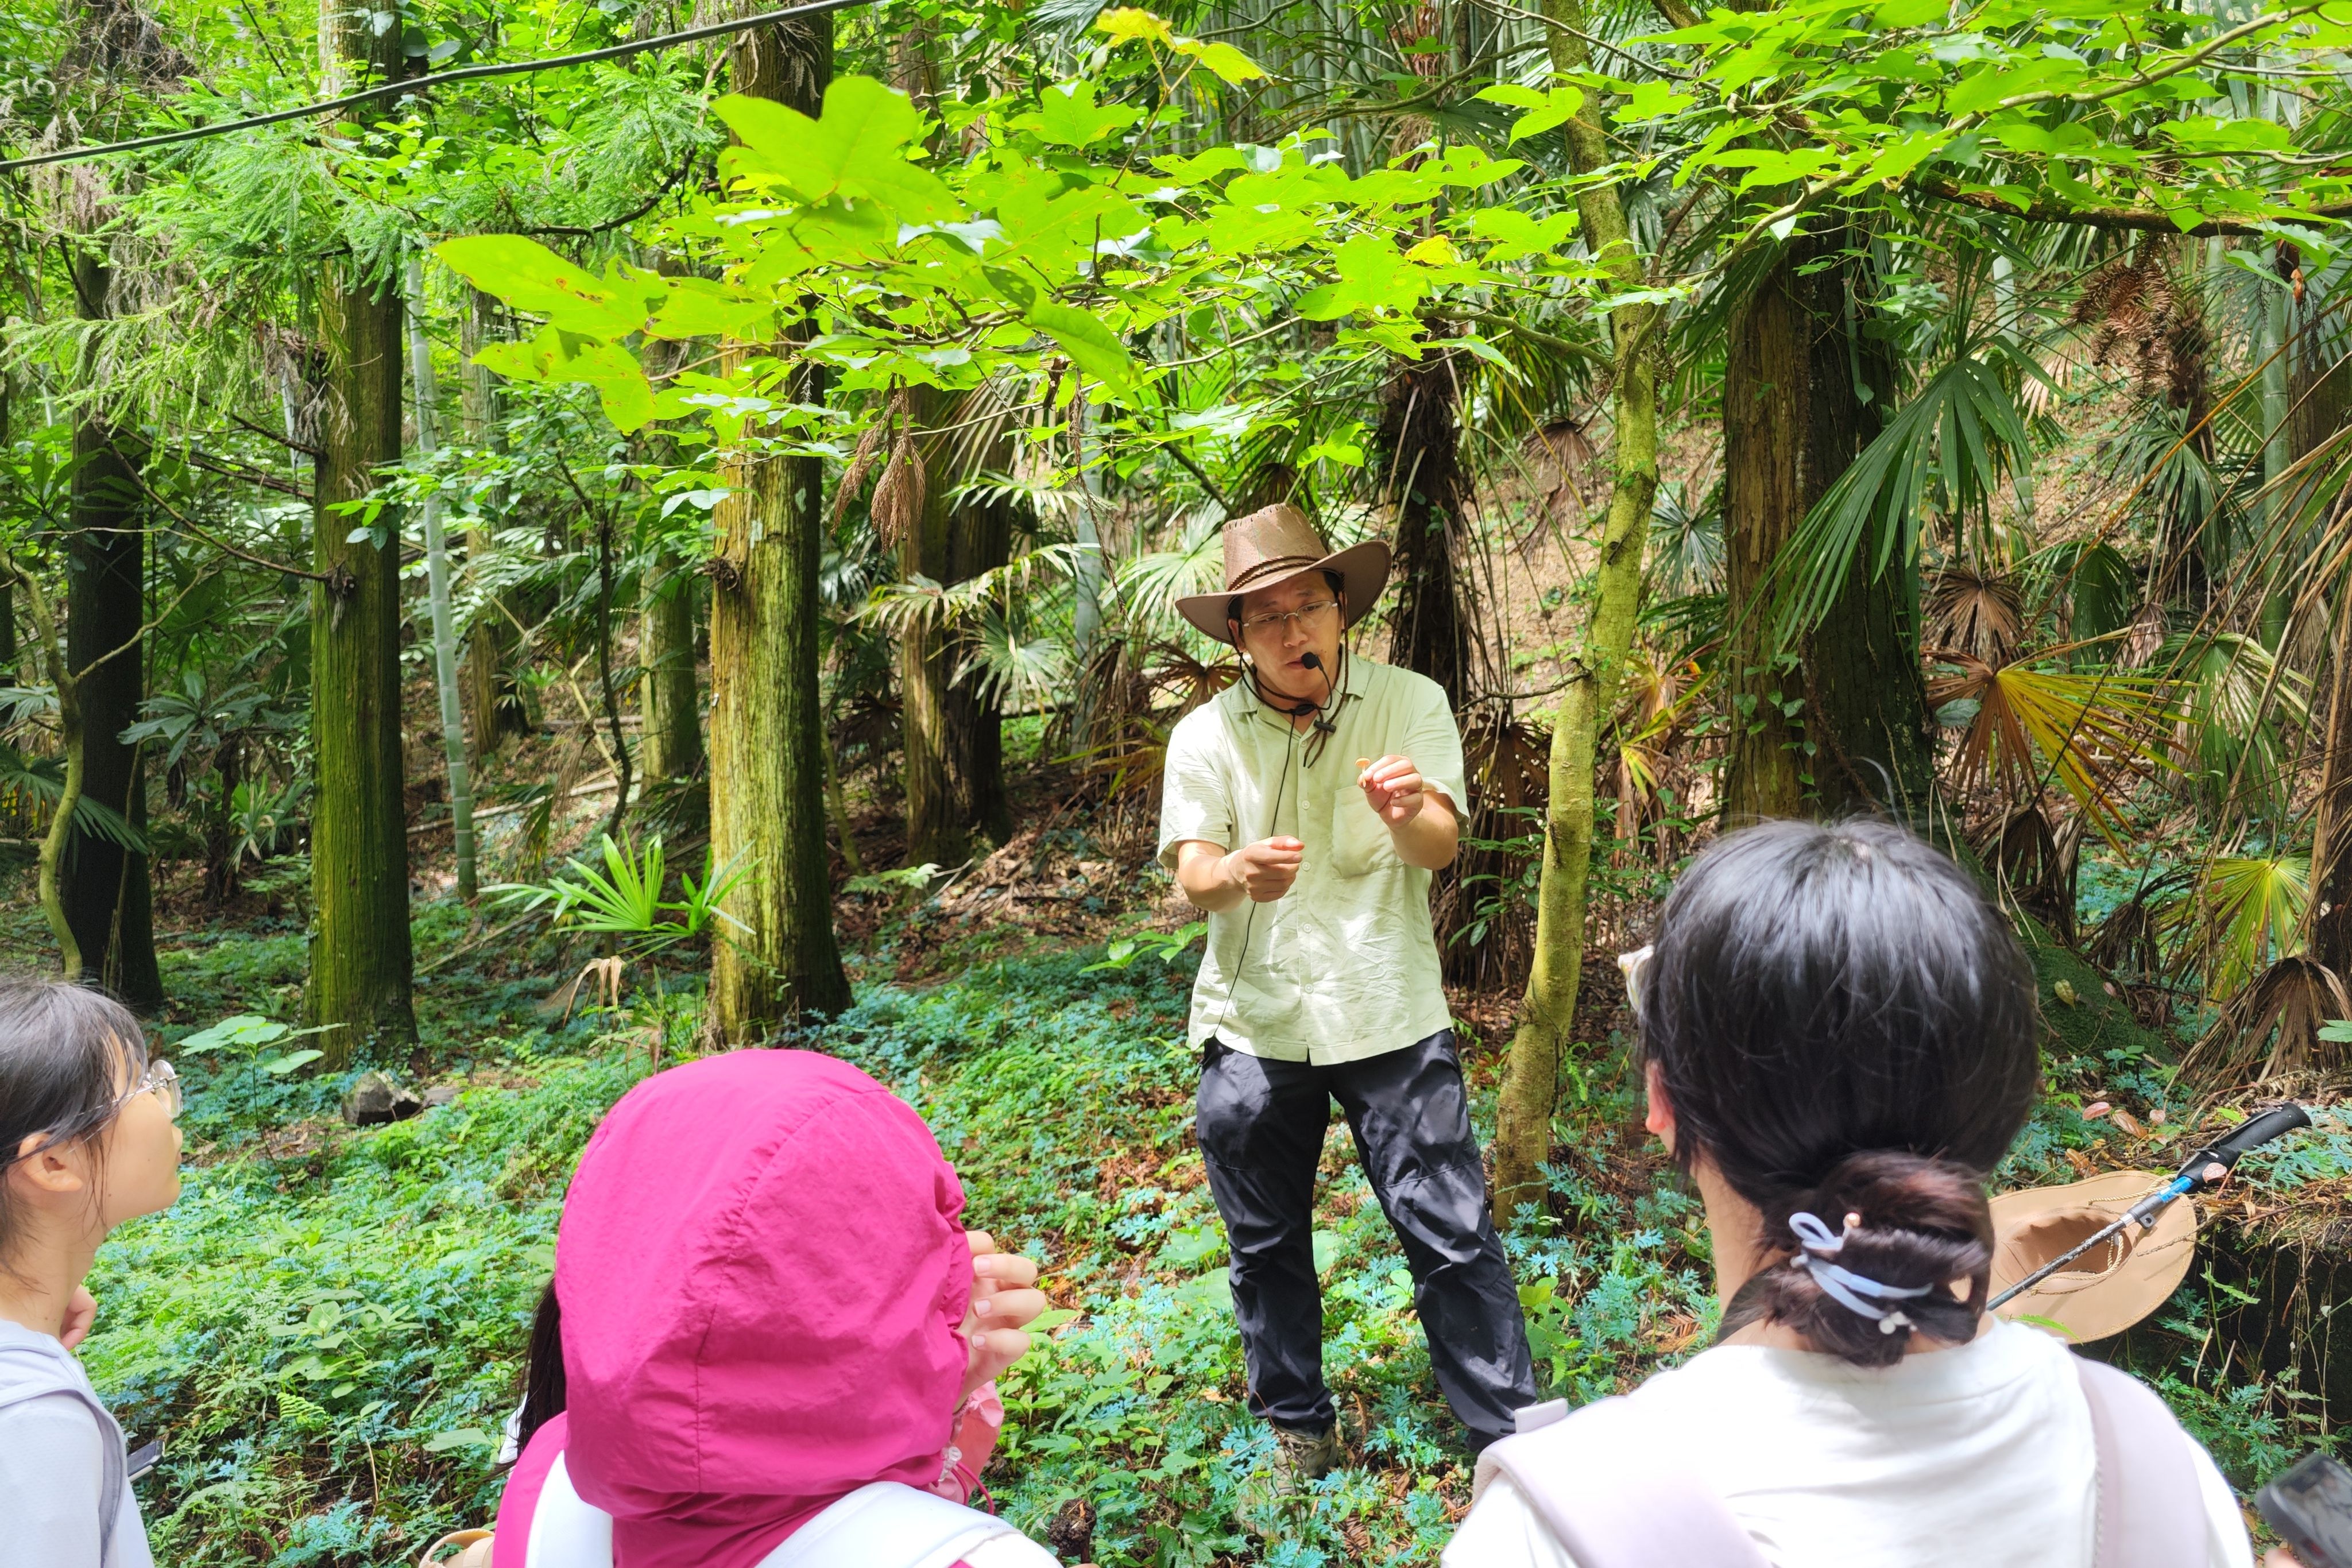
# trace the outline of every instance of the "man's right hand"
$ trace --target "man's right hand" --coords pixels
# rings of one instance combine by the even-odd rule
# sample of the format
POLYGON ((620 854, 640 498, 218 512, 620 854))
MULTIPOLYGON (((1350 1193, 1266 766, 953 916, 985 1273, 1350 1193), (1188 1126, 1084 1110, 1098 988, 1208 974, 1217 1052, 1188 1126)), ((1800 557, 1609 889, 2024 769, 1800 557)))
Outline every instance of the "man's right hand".
POLYGON ((1253 902, 1273 902, 1284 896, 1296 882, 1302 862, 1304 843, 1296 837, 1278 836, 1254 842, 1226 856, 1228 873, 1253 902))

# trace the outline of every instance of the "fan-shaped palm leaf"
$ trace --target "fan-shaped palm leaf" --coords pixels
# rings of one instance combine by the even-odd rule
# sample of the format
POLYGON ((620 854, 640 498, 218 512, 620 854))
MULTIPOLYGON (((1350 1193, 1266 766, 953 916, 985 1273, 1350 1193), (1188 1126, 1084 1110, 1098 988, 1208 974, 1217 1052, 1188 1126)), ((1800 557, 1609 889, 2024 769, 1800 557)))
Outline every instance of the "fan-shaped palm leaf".
MULTIPOLYGON (((1962 783, 1995 777, 2013 801, 2037 801, 2049 780, 2060 785, 2111 841, 2121 837, 2121 796, 2127 783, 2169 765, 2164 751, 2178 714, 2167 683, 2157 677, 2105 671, 2094 673, 2046 669, 2026 660, 2000 664, 1947 649, 1929 655, 1932 663, 1947 668, 1927 684, 1928 702, 1937 709, 1973 703, 1961 716, 1966 725, 1953 760, 1962 783)), ((2061 646, 2039 655, 2046 660, 2071 651, 2061 646)))

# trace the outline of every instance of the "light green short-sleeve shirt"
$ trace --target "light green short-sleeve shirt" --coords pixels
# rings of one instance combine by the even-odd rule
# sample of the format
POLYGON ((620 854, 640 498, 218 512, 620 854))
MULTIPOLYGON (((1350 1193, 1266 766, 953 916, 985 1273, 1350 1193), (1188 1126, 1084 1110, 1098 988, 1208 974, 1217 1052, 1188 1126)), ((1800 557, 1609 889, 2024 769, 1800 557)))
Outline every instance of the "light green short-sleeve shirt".
POLYGON ((1169 738, 1159 856, 1172 872, 1180 842, 1201 840, 1227 852, 1271 836, 1293 835, 1304 842, 1299 876, 1284 898, 1263 904, 1249 901, 1208 917, 1208 944, 1192 994, 1188 1040, 1196 1050, 1213 1034, 1233 1049, 1264 1057, 1323 1064, 1360 1059, 1410 1045, 1451 1026, 1428 903, 1432 873, 1402 862, 1387 829, 1357 785, 1356 759, 1402 754, 1462 816, 1468 806, 1461 738, 1442 688, 1423 676, 1350 654, 1331 716, 1338 727, 1308 765, 1312 730, 1302 735, 1238 684, 1181 720, 1169 738))

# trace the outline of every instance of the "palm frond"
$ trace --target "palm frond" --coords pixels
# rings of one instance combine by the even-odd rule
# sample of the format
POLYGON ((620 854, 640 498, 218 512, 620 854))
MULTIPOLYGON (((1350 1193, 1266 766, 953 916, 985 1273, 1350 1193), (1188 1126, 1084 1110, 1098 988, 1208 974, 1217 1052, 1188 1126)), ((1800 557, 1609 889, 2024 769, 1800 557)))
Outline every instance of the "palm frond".
MULTIPOLYGON (((1995 777, 2014 802, 2038 801, 2046 780, 2059 784, 2111 841, 2122 837, 2122 795, 2128 783, 2169 765, 2165 747, 2178 716, 2168 684, 2158 677, 2104 670, 2095 673, 2046 669, 2026 660, 2000 664, 1955 650, 1937 650, 1929 660, 1946 670, 1927 683, 1928 705, 1940 712, 1949 710, 1964 727, 1953 761, 1962 784, 1995 777)), ((2070 649, 2047 650, 2040 658, 2055 658, 2070 649)))
POLYGON ((1957 355, 1905 404, 1802 520, 1773 564, 1775 634, 1784 645, 1822 621, 1849 581, 1857 559, 1875 577, 1898 565, 1908 570, 1916 561, 1922 511, 1932 510, 1953 519, 1989 520, 1993 495, 2005 476, 2012 481, 2021 502, 2030 500, 2031 433, 1997 361, 2018 357, 2001 340, 1987 340, 1957 355))

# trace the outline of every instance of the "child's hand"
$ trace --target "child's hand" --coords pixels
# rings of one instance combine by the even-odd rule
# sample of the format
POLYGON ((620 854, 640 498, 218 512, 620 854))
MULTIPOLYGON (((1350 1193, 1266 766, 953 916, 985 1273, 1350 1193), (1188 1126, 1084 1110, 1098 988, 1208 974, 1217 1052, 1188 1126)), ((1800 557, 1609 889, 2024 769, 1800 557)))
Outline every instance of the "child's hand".
POLYGON ((77 1287, 68 1305, 58 1337, 63 1347, 69 1352, 75 1350, 91 1330, 97 1310, 97 1303, 93 1295, 85 1285, 77 1287))
POLYGON ((1034 1288, 1038 1270, 1035 1262, 1024 1257, 998 1251, 992 1238, 985 1232, 971 1231, 966 1234, 972 1255, 973 1282, 971 1298, 961 1330, 970 1346, 971 1359, 963 1384, 965 1395, 992 1381, 1027 1352, 1030 1337, 1022 1330, 1050 1304, 1043 1292, 1034 1288))

